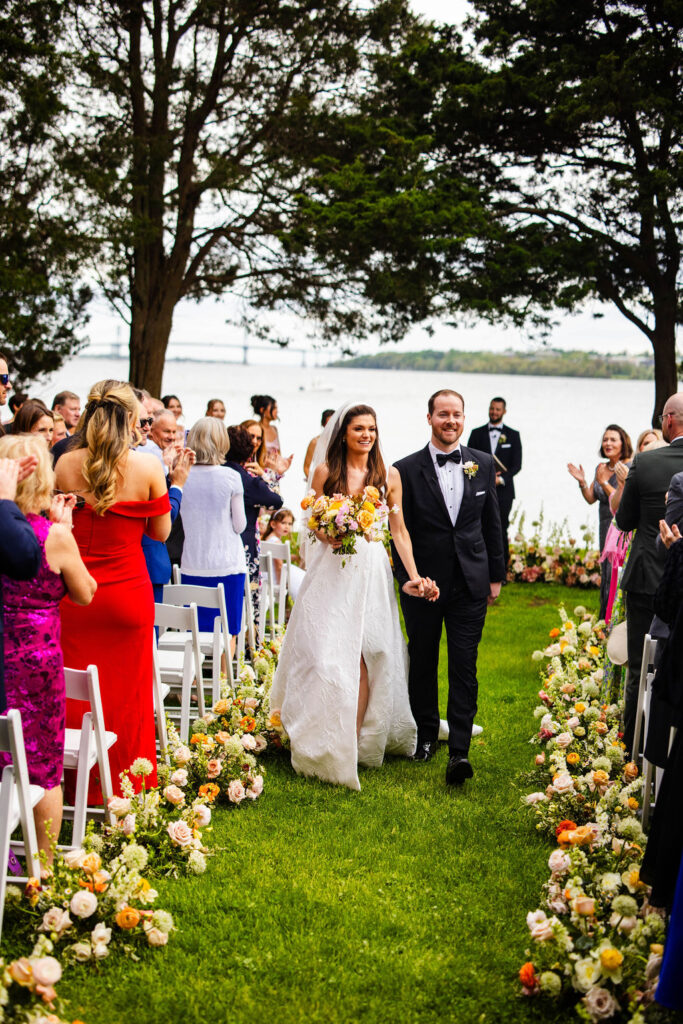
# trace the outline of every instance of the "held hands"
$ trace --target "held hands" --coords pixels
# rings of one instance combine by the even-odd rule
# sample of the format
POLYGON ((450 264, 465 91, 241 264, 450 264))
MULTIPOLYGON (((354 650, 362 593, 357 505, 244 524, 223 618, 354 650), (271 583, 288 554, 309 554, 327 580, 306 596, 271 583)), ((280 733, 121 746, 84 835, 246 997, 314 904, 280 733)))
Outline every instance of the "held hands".
POLYGON ((676 542, 681 539, 681 534, 679 528, 675 523, 670 528, 664 519, 662 519, 659 524, 660 530, 660 537, 667 550, 676 542))
POLYGON ((439 588, 435 582, 429 578, 422 578, 418 577, 403 584, 402 591, 410 596, 423 598, 431 602, 435 601, 439 598, 440 594, 439 588))

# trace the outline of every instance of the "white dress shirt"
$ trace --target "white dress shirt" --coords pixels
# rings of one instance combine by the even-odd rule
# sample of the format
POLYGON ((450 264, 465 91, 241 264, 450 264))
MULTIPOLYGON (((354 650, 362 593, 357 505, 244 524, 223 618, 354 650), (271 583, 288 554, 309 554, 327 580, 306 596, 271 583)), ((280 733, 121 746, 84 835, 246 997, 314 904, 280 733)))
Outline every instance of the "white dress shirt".
MULTIPOLYGON (((430 442, 429 449, 439 483, 452 524, 455 525, 462 500, 464 489, 464 479, 463 462, 457 463, 448 460, 442 467, 437 463, 437 455, 447 454, 438 449, 430 442)), ((460 450, 460 444, 454 450, 460 450)))
POLYGON ((503 431, 503 424, 491 424, 490 421, 488 425, 491 454, 495 454, 496 448, 500 437, 503 431))

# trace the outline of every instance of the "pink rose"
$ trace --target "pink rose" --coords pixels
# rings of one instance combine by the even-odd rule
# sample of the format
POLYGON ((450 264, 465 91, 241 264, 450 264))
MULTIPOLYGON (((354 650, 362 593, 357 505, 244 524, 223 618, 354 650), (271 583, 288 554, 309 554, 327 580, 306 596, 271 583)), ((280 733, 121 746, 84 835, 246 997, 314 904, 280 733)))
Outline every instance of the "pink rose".
POLYGON ((570 745, 573 740, 573 735, 569 732, 565 732, 558 734, 555 740, 556 744, 559 748, 564 749, 570 745))
POLYGON ((547 799, 546 794, 541 792, 536 792, 526 795, 525 801, 527 805, 534 805, 547 799))
POLYGON ((545 702, 549 702, 550 700, 549 696, 542 688, 538 693, 538 695, 539 699, 545 702))
POLYGON ((552 784, 552 789, 559 795, 563 795, 570 792, 574 787, 574 781, 571 776, 565 772, 557 775, 552 784))
POLYGON ((255 744, 254 753, 258 754, 263 752, 267 747, 267 741, 263 736, 259 735, 252 736, 255 744))
POLYGON ((188 773, 186 769, 180 768, 173 772, 170 777, 170 780, 173 785, 181 787, 185 787, 188 782, 188 773))
POLYGON ((244 704, 245 708, 252 709, 252 710, 257 708, 259 704, 258 699, 253 697, 249 697, 245 699, 244 704))
POLYGON ((619 1005, 607 989, 597 986, 593 986, 583 998, 583 1002, 592 1020, 597 1021, 608 1019, 614 1016, 620 1009, 619 1005))
POLYGON ((131 809, 131 799, 115 796, 109 799, 107 804, 108 810, 114 814, 117 818, 125 816, 131 809))
POLYGON ((230 801, 238 805, 246 796, 245 789, 242 783, 239 779, 233 779, 230 783, 227 789, 227 794, 230 801))
POLYGON ((259 796, 260 796, 263 790, 263 777, 260 775, 255 777, 251 784, 246 791, 246 796, 254 801, 259 796))
POLYGON ((542 910, 527 913, 526 921, 530 931, 531 937, 538 941, 545 941, 551 938, 553 934, 551 922, 542 910))
POLYGON ((167 831, 172 842, 179 847, 185 847, 191 844, 194 839, 192 830, 184 820, 178 820, 180 821, 170 822, 167 827, 167 831))
POLYGON ((153 947, 158 947, 165 946, 168 941, 168 934, 153 926, 146 931, 147 940, 149 945, 153 947))
POLYGON ((207 827, 211 820, 211 810, 206 804, 197 804, 194 809, 194 823, 196 828, 207 827))
POLYGON ((556 849, 551 854, 548 861, 548 865, 553 875, 563 874, 570 870, 571 866, 571 860, 568 854, 560 849, 556 849))
POLYGON ((163 791, 163 795, 169 802, 175 806, 181 806, 185 801, 185 795, 181 789, 176 785, 168 785, 163 791))
POLYGON ((573 730, 580 725, 580 720, 576 715, 567 720, 566 724, 567 728, 573 730))
POLYGON ((241 741, 243 748, 247 751, 254 751, 256 748, 256 741, 253 735, 249 734, 245 734, 241 737, 241 741))
POLYGON ((213 758, 207 762, 207 777, 210 779, 216 779, 220 774, 224 763, 219 759, 213 758))
POLYGON ((545 753, 538 753, 535 758, 535 763, 537 766, 541 766, 545 763, 546 757, 545 753))
POLYGON ((186 746, 181 744, 173 753, 173 758, 176 764, 182 767, 190 762, 192 758, 192 751, 186 746))
POLYGON ((33 971, 33 977, 36 983, 42 986, 52 986, 58 982, 62 975, 62 969, 58 960, 52 956, 44 956, 46 957, 32 958, 29 961, 33 971))
POLYGON ((124 835, 129 836, 134 833, 136 826, 136 814, 129 814, 121 821, 121 828, 124 835))

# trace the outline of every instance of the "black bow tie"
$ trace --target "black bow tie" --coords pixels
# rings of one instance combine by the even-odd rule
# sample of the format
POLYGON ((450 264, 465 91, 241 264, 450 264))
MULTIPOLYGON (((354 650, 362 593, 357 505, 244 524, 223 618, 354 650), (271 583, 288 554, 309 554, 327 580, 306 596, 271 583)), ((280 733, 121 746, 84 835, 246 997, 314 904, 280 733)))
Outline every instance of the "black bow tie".
POLYGON ((488 430, 491 431, 498 431, 502 430, 502 426, 500 425, 493 425, 489 424, 488 426, 488 430))
POLYGON ((461 451, 457 449, 450 453, 438 454, 436 456, 437 463, 440 467, 444 466, 447 462, 451 461, 457 464, 462 461, 461 451))

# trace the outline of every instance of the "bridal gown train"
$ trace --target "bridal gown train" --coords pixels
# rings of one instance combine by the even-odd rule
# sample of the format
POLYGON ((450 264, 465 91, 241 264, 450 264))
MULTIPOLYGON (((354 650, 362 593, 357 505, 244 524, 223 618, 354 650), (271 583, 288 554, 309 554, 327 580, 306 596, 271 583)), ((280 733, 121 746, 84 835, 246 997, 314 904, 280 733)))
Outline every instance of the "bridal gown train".
POLYGON ((297 772, 360 790, 357 766, 380 767, 385 753, 411 755, 416 747, 416 726, 410 710, 407 681, 408 654, 401 630, 392 574, 387 554, 381 542, 368 543, 359 539, 356 554, 343 558, 326 543, 315 542, 308 546, 307 570, 289 622, 271 692, 271 709, 279 709, 291 743, 292 765, 297 772), (369 685, 368 705, 358 741, 356 735, 356 723, 361 653, 367 666, 369 685))

